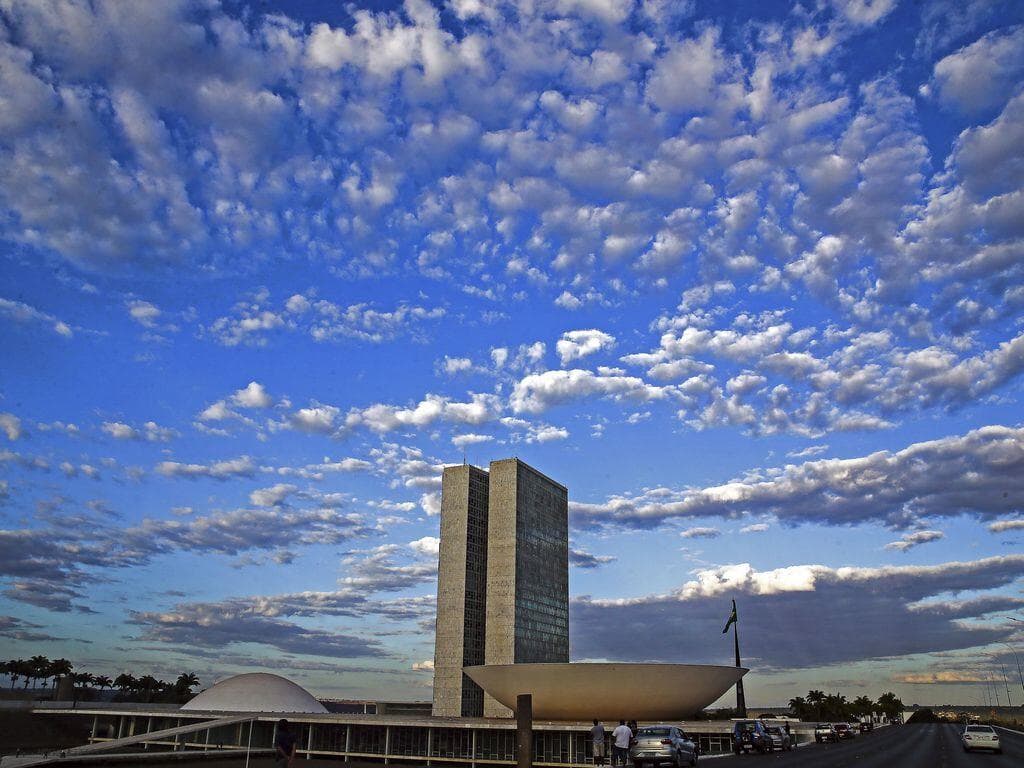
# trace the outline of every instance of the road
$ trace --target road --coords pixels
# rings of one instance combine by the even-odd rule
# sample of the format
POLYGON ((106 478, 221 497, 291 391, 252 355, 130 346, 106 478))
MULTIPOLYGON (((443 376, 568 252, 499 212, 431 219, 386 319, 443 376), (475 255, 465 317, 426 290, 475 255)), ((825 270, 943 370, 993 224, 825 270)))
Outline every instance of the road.
POLYGON ((790 752, 767 755, 754 754, 706 760, 706 768, 730 768, 737 765, 752 768, 764 764, 781 768, 842 768, 846 766, 861 768, 973 768, 980 766, 995 768, 1024 766, 1024 736, 998 729, 1004 754, 998 755, 987 752, 963 753, 959 736, 963 727, 951 724, 913 724, 880 729, 837 744, 812 744, 790 752))

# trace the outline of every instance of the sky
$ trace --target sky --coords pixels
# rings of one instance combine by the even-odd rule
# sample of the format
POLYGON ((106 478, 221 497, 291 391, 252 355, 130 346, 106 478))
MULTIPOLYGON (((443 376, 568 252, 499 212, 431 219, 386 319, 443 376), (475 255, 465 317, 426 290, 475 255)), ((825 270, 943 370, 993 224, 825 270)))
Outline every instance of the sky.
POLYGON ((732 639, 720 632, 736 599, 749 702, 773 706, 815 688, 853 697, 894 691, 907 703, 982 703, 1024 652, 1024 5, 992 0, 822 0, 792 4, 599 0, 342 2, 0 2, 0 658, 65 657, 94 674, 198 674, 204 687, 238 671, 275 670, 324 697, 430 699, 442 466, 517 456, 569 487, 572 660, 732 663, 732 639))

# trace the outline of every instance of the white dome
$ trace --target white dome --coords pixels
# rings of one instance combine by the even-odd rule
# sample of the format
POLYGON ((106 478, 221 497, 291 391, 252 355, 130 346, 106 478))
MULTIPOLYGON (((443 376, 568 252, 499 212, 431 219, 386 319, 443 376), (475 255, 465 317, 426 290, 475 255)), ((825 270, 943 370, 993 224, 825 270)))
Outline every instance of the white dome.
POLYGON ((182 710, 223 712, 327 713, 326 708, 301 686, 281 676, 268 673, 245 673, 225 679, 199 694, 181 707, 182 710))

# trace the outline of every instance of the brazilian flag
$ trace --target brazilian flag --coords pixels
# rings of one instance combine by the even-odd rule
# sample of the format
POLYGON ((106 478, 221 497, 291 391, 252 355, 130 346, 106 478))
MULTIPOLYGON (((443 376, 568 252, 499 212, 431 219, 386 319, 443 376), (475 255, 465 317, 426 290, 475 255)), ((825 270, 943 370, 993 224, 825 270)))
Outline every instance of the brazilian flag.
POLYGON ((723 634, 728 633, 729 627, 738 622, 736 604, 734 599, 732 602, 732 610, 727 622, 722 632, 723 634))

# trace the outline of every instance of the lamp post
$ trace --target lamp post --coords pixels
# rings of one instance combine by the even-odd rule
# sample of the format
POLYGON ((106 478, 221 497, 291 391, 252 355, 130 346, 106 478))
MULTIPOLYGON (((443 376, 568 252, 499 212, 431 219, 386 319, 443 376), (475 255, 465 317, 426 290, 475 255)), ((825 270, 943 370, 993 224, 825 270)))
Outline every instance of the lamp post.
POLYGON ((1018 674, 1022 689, 1022 692, 1024 692, 1024 674, 1022 671, 1020 660, 1015 649, 1009 644, 1004 642, 1000 643, 1010 649, 1014 656, 1016 664, 1018 670, 1018 674))

